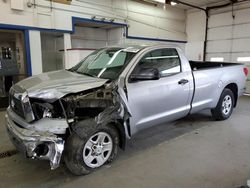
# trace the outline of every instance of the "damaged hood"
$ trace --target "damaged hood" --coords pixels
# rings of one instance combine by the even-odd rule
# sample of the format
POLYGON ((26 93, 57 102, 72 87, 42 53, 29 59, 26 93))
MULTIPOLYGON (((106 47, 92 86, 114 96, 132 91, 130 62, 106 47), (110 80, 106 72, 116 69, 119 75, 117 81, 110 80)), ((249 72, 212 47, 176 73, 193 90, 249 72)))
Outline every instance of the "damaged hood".
POLYGON ((61 71, 56 71, 45 73, 25 79, 21 81, 16 84, 27 91, 29 97, 36 98, 45 99, 53 101, 58 99, 66 95, 71 93, 75 93, 99 87, 105 84, 108 80, 106 79, 96 78, 72 72, 65 70, 59 70, 61 71))

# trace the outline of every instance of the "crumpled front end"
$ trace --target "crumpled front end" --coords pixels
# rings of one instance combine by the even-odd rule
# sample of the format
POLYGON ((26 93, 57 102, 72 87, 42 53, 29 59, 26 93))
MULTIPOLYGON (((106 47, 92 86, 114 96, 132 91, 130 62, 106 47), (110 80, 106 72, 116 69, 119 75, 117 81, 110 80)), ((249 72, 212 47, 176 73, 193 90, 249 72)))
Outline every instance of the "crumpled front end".
POLYGON ((42 132, 34 130, 27 129, 23 127, 19 122, 13 120, 20 118, 9 108, 7 109, 6 120, 6 125, 10 139, 12 142, 20 152, 24 153, 28 158, 32 158, 34 159, 36 158, 44 160, 49 160, 50 162, 51 169, 55 169, 59 166, 63 150, 64 150, 64 140, 58 136, 52 133, 46 132, 42 132))

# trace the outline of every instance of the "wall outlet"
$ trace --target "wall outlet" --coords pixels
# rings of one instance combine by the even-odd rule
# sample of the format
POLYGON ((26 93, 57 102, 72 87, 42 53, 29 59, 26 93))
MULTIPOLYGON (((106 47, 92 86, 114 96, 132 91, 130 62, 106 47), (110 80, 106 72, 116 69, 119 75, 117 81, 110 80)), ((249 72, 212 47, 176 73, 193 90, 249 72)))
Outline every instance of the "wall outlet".
POLYGON ((22 11, 24 10, 24 0, 11 0, 11 9, 22 11))

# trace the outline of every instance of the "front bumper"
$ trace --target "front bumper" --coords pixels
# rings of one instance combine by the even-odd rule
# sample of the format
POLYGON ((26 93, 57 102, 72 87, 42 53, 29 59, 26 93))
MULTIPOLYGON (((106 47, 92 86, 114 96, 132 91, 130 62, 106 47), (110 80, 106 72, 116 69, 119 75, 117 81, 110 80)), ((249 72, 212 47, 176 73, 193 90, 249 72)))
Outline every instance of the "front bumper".
POLYGON ((27 129, 23 128, 20 122, 17 122, 13 121, 14 117, 12 119, 13 114, 9 108, 5 117, 6 117, 6 125, 7 129, 10 139, 14 145, 15 145, 18 150, 26 155, 26 157, 35 159, 36 158, 45 160, 49 160, 50 162, 51 169, 54 169, 58 167, 61 159, 62 153, 64 149, 64 140, 56 135, 48 132, 41 132, 27 129))

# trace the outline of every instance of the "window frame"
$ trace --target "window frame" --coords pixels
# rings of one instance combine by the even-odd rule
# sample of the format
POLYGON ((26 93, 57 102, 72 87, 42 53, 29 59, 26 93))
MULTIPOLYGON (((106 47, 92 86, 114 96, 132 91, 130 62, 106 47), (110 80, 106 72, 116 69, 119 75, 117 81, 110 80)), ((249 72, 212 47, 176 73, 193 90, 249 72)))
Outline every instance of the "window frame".
POLYGON ((133 74, 134 71, 137 67, 140 62, 148 53, 152 53, 153 51, 162 50, 171 50, 171 49, 176 51, 176 56, 177 54, 180 64, 180 72, 174 73, 167 75, 161 75, 160 79, 163 78, 164 78, 176 75, 182 73, 183 71, 181 59, 178 51, 176 48, 171 47, 167 48, 169 47, 165 47, 163 48, 153 49, 148 51, 143 54, 142 55, 139 59, 140 60, 137 60, 136 64, 133 68, 131 72, 130 71, 129 76, 130 78, 131 74, 133 74))

